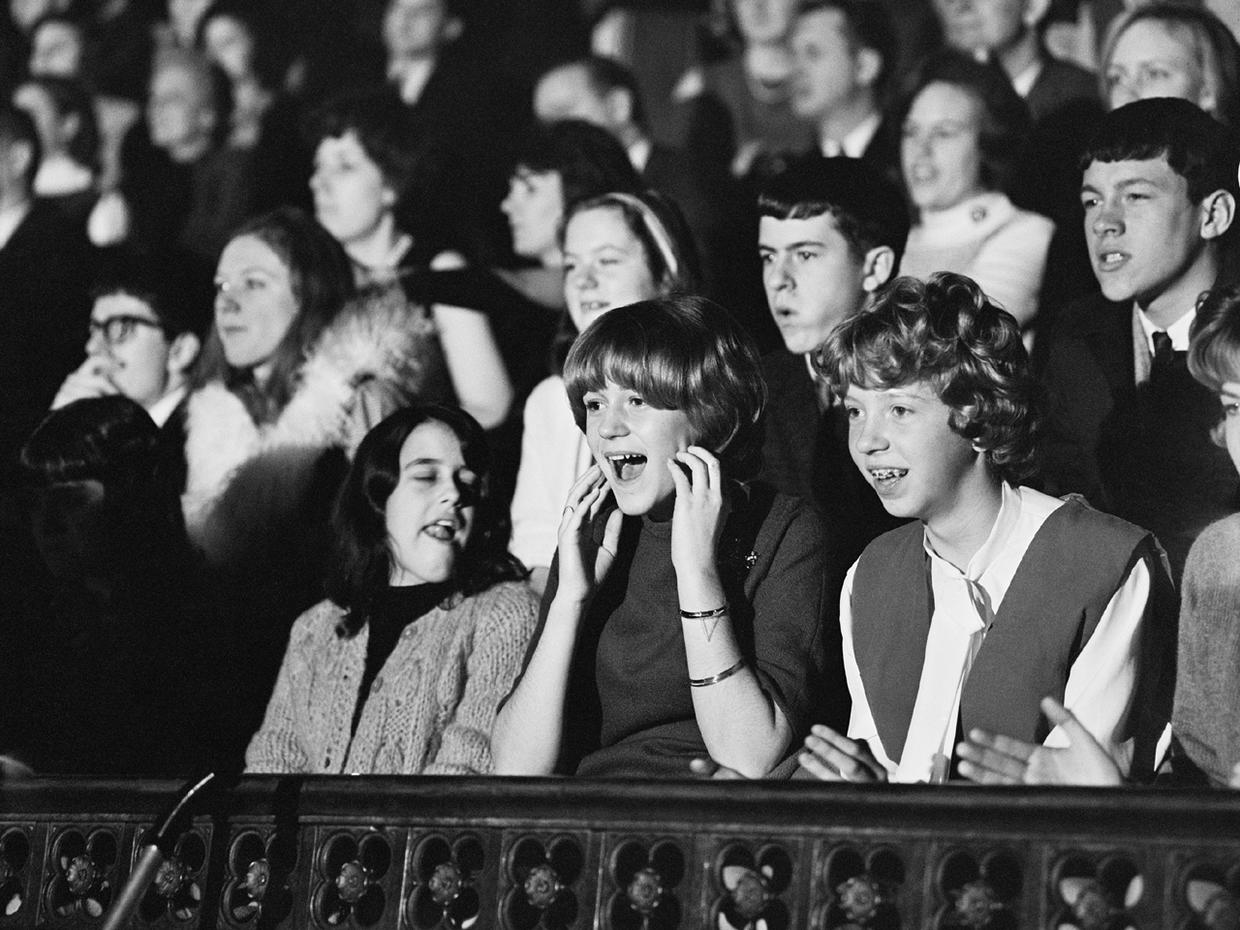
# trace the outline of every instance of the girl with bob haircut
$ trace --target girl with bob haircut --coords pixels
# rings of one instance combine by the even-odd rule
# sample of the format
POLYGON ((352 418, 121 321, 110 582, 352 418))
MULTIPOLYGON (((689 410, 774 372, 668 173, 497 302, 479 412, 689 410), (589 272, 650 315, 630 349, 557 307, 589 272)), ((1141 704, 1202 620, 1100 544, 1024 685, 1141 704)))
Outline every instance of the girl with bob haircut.
POLYGON ((511 686, 536 621, 536 601, 523 583, 524 569, 506 553, 503 512, 490 491, 491 456, 480 424, 460 409, 428 404, 398 410, 373 429, 362 442, 335 507, 336 550, 327 585, 329 598, 304 613, 293 627, 283 664, 262 725, 246 752, 247 771, 268 773, 371 774, 488 774, 492 768, 488 740, 496 707, 511 686))
POLYGON ((520 466, 512 506, 513 527, 512 550, 531 570, 531 585, 541 594, 555 549, 561 508, 571 486, 591 464, 590 453, 582 433, 577 428, 560 373, 564 357, 573 338, 609 309, 646 299, 695 291, 700 277, 692 237, 676 204, 652 190, 641 194, 614 192, 584 199, 569 209, 560 237, 565 265, 563 287, 566 310, 562 325, 562 341, 552 365, 554 373, 536 385, 525 405, 520 466))
POLYGON ((817 518, 797 500, 747 482, 759 472, 764 389, 754 344, 721 307, 699 297, 662 297, 610 310, 590 325, 569 351, 563 376, 576 423, 585 436, 595 463, 573 485, 562 513, 540 626, 519 682, 497 718, 491 744, 498 774, 572 774, 617 777, 687 777, 690 760, 703 755, 752 778, 767 774, 809 723, 823 675, 824 537, 817 518))
MULTIPOLYGON (((1240 569, 1235 556, 1240 547, 1240 514, 1232 514, 1210 525, 1196 538, 1187 558, 1181 591, 1174 705, 1172 713, 1170 750, 1160 769, 1160 783, 1240 787, 1240 728, 1233 714, 1220 713, 1220 708, 1235 708, 1240 697, 1240 680, 1234 659, 1240 647, 1240 569)), ((1045 709, 1060 717, 1071 744, 1054 750, 1025 742, 998 739, 989 732, 973 732, 961 747, 961 772, 977 781, 993 784, 1123 784, 1123 771, 1115 759, 1073 716, 1054 700, 1047 699, 1045 709)), ((1188 369, 1196 380, 1219 395, 1222 418, 1213 438, 1228 450, 1234 466, 1240 471, 1240 289, 1234 286, 1205 293, 1198 305, 1195 328, 1188 354, 1188 369)))
POLYGON ((827 780, 943 782, 951 773, 957 727, 980 727, 1009 737, 1056 746, 1067 740, 1056 719, 1039 712, 1039 700, 1048 693, 1073 708, 1084 725, 1129 765, 1137 738, 1151 740, 1141 764, 1151 766, 1153 741, 1165 720, 1142 689, 1159 682, 1158 653, 1143 654, 1155 579, 1164 569, 1148 532, 1075 502, 1063 501, 1013 483, 1030 472, 1038 419, 1035 386, 1015 318, 991 303, 971 279, 942 272, 923 282, 903 276, 876 294, 863 311, 834 330, 815 362, 847 410, 851 456, 891 514, 914 521, 874 539, 847 574, 839 606, 845 668, 853 705, 846 736, 816 725, 799 760, 810 773, 827 780))

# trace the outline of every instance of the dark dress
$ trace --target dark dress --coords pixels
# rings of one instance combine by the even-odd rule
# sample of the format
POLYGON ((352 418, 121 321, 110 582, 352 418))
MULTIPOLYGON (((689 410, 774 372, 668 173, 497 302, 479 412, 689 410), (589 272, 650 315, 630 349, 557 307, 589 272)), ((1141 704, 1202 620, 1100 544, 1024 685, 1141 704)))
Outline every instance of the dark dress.
MULTIPOLYGON (((689 761, 709 754, 695 719, 670 549, 672 524, 626 517, 615 563, 582 619, 569 678, 564 741, 556 771, 594 777, 669 778, 689 777, 689 761)), ((819 717, 824 676, 826 594, 822 530, 816 515, 799 501, 761 486, 732 496, 733 507, 721 536, 718 563, 737 638, 764 691, 782 708, 797 742, 819 717)), ((552 567, 539 626, 526 659, 534 653, 558 582, 558 558, 552 567)))

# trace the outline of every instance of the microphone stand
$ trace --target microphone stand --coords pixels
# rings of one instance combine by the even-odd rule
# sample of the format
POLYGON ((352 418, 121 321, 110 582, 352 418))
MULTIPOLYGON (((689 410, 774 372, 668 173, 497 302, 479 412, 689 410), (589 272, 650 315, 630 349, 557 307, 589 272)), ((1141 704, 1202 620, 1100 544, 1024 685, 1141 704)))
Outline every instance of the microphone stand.
POLYGON ((218 776, 213 772, 189 783, 180 791, 166 815, 144 834, 142 850, 134 867, 126 880, 102 925, 101 930, 120 930, 128 924, 144 893, 154 879, 159 868, 171 854, 176 842, 185 831, 189 822, 181 823, 183 816, 188 814, 188 805, 218 776))

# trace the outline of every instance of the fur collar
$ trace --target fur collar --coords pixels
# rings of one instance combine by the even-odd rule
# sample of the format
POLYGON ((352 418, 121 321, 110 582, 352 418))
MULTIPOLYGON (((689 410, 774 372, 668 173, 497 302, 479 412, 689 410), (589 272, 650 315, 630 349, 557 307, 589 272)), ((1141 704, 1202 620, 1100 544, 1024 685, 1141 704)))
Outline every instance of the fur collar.
POLYGON ((383 416, 415 397, 435 370, 439 352, 432 323, 397 290, 388 289, 367 294, 350 304, 320 337, 302 368, 295 393, 274 423, 256 425, 240 399, 220 382, 211 382, 195 391, 188 400, 186 426, 187 482, 183 502, 187 525, 195 537, 239 466, 268 452, 290 448, 321 449, 339 445, 352 453, 376 415, 383 416))

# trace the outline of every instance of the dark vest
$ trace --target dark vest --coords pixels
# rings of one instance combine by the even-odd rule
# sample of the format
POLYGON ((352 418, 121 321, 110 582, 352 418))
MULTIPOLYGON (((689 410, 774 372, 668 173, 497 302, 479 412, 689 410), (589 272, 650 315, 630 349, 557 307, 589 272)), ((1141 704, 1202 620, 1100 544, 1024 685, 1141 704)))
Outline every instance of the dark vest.
MULTIPOLYGON (((1071 665, 1095 629, 1110 600, 1137 560, 1149 557, 1148 533, 1133 525, 1070 500, 1049 516, 1032 540, 978 652, 961 697, 962 732, 977 727, 1038 744, 1051 730, 1038 705, 1047 694, 1062 700, 1071 665)), ((889 757, 899 762, 918 692, 933 605, 929 560, 923 547, 923 524, 915 523, 884 534, 869 545, 858 562, 852 589, 853 645, 878 734, 889 757)))

